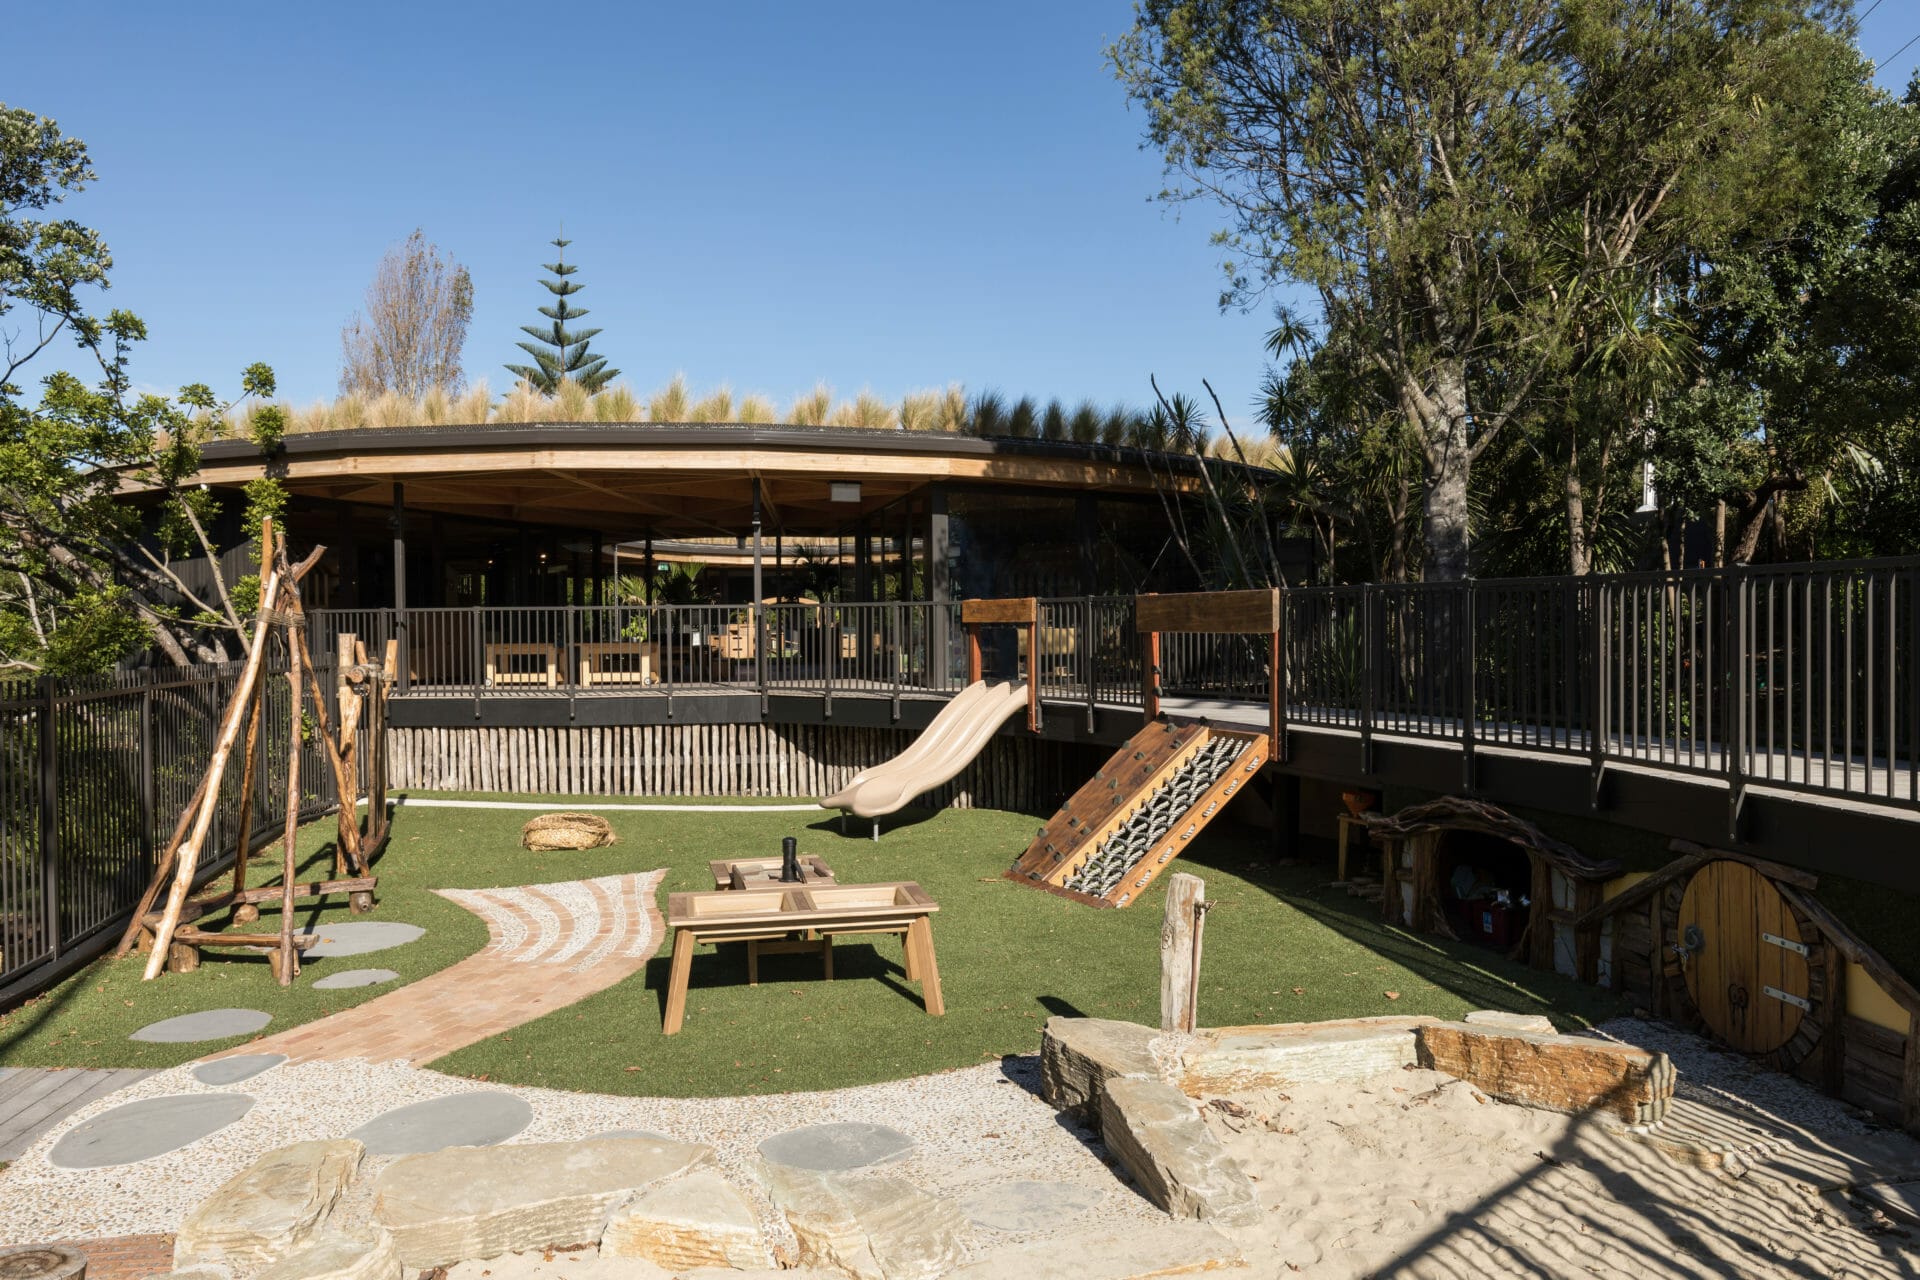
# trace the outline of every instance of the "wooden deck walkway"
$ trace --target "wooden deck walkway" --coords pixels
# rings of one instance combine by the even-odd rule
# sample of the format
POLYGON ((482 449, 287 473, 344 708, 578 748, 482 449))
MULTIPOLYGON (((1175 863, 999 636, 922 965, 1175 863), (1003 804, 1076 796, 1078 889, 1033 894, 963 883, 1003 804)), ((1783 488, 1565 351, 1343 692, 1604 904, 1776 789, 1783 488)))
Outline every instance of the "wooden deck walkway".
POLYGON ((0 1068, 0 1163, 20 1158, 36 1139, 91 1102, 153 1074, 142 1069, 68 1069, 0 1068))

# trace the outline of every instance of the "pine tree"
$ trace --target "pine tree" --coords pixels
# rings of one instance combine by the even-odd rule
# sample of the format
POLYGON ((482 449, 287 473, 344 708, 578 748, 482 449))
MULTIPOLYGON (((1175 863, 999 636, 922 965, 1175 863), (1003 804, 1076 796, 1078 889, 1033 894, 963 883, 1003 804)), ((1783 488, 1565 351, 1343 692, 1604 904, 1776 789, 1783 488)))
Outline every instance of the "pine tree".
POLYGON ((534 358, 534 365, 508 365, 507 370, 548 396, 554 395, 562 379, 572 379, 592 394, 620 373, 617 369, 606 368, 606 358, 589 353, 589 340, 602 331, 598 328, 568 330, 567 324, 588 314, 586 310, 569 307, 568 298, 585 287, 568 279, 580 269, 564 262, 564 249, 572 242, 559 237, 550 243, 561 251, 556 262, 543 267, 556 278, 540 282, 555 296, 554 304, 537 309, 551 322, 550 326, 526 325, 521 328, 535 341, 516 344, 534 358))

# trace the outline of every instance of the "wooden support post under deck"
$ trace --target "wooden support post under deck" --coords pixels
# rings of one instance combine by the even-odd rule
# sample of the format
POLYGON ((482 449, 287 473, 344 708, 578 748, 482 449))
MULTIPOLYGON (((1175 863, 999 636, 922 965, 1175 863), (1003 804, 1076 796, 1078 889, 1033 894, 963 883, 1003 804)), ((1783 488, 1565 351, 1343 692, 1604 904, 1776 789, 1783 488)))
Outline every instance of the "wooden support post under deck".
POLYGON ((1037 612, 1028 625, 1028 651, 1029 657, 1027 690, 1028 718, 1028 730, 1037 734, 1040 730, 1040 675, 1041 669, 1040 630, 1037 612))
POLYGON ((967 646, 967 684, 977 683, 982 679, 983 661, 978 626, 966 626, 967 646))
POLYGON ((1143 707, 1145 718, 1150 722, 1160 716, 1160 681, 1161 639, 1159 631, 1151 631, 1143 634, 1143 707))

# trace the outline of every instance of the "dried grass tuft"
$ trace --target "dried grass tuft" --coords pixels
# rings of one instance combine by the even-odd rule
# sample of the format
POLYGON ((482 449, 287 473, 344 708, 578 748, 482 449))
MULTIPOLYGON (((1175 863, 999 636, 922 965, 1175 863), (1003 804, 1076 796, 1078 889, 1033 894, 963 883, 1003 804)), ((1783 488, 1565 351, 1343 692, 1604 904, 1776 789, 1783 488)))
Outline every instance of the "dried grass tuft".
POLYGON ((597 815, 575 812, 558 812, 537 817, 524 824, 522 832, 522 847, 531 851, 584 850, 614 845, 618 841, 609 823, 597 815))

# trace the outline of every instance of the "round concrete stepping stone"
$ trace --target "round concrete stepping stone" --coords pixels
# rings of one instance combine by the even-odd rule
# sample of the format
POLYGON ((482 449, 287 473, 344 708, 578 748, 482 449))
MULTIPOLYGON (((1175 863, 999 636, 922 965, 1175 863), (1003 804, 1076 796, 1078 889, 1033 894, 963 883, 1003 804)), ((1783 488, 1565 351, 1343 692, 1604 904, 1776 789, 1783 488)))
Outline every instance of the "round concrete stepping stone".
POLYGON ((978 1189, 959 1200, 961 1210, 974 1225, 992 1230, 1014 1233, 1053 1229, 1070 1216, 1088 1211, 1099 1205, 1104 1196, 1097 1189, 1079 1184, 1044 1181, 1018 1181, 978 1189))
POLYGON ((506 1092, 476 1092, 449 1096, 400 1107, 382 1114, 347 1135, 364 1143, 368 1155, 403 1155, 437 1151, 453 1146, 491 1146, 519 1134, 531 1121, 532 1109, 525 1100, 506 1092))
POLYGON ((778 1134, 762 1142, 758 1149, 769 1162, 795 1168, 827 1172, 845 1171, 902 1159, 911 1152, 914 1142, 907 1134, 883 1125, 845 1122, 808 1126, 778 1134))
POLYGON ((316 989, 329 990, 355 988, 375 985, 393 980, 399 976, 396 971, 375 968, 347 970, 315 981, 312 985, 316 989))
POLYGON ((223 1128, 244 1116, 254 1104, 254 1098, 243 1094, 221 1093, 163 1096, 122 1104, 70 1129, 55 1144, 48 1157, 53 1166, 70 1169, 87 1169, 134 1163, 185 1147, 223 1128))
POLYGON ((425 930, 417 926, 397 922, 375 921, 361 921, 319 926, 315 930, 320 940, 303 952, 305 958, 322 958, 358 955, 387 949, 405 944, 424 936, 425 930))
POLYGON ((250 1079, 288 1060, 286 1054, 262 1053, 223 1058, 196 1066, 192 1073, 199 1082, 211 1085, 229 1085, 250 1079))
POLYGON ((651 1131, 636 1129, 616 1129, 590 1135, 587 1140, 620 1139, 639 1139, 671 1142, 676 1140, 666 1135, 651 1131))
POLYGON ((131 1040, 156 1043, 186 1043, 224 1039, 251 1034, 265 1027, 272 1019, 272 1015, 263 1011, 234 1008, 223 1008, 181 1015, 144 1026, 130 1035, 131 1040))

